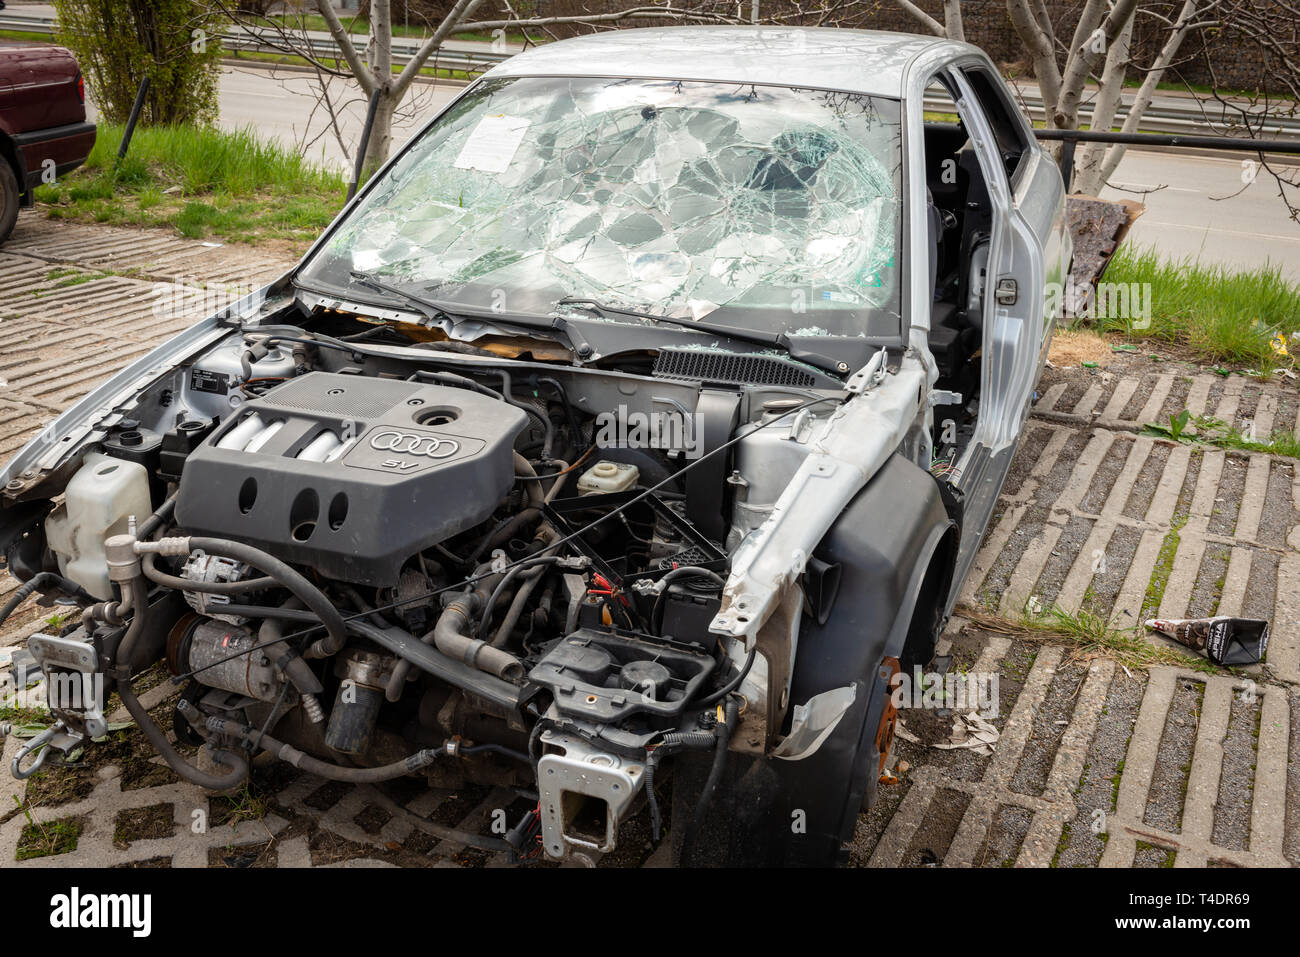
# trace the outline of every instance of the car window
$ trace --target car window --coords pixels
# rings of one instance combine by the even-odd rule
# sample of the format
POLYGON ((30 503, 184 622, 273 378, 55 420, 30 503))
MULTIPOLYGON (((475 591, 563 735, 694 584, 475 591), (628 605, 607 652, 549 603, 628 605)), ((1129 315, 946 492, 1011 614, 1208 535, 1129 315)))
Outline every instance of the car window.
POLYGON ((1001 81, 981 68, 967 68, 960 71, 968 81, 977 101, 978 106, 990 125, 1009 181, 1014 185, 1018 180, 1018 174, 1030 145, 1017 109, 1009 99, 1001 81))
POLYGON ((809 335, 898 336, 901 135, 899 102, 870 96, 743 84, 592 78, 526 77, 485 81, 463 98, 404 153, 301 272, 301 278, 346 286, 350 271, 362 271, 452 301, 532 312, 553 311, 562 298, 584 297, 622 308, 809 335))

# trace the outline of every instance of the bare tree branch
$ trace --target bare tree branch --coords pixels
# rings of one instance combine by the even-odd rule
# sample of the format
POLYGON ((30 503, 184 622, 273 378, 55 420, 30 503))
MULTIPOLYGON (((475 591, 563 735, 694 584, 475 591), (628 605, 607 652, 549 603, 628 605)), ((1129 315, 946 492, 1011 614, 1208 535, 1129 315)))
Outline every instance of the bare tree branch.
MULTIPOLYGON (((895 4, 912 17, 926 29, 934 35, 942 37, 947 36, 945 26, 910 0, 894 0, 895 4)), ((945 15, 949 6, 950 0, 945 0, 945 15)))
POLYGON ((444 18, 432 35, 423 44, 403 69, 392 87, 394 94, 399 97, 406 91, 430 56, 439 49, 446 38, 460 21, 477 7, 481 0, 459 0, 444 18))
POLYGON ((333 8, 330 0, 316 0, 317 9, 325 20, 330 33, 364 92, 368 95, 372 94, 377 84, 376 79, 361 59, 349 33, 344 27, 333 8))

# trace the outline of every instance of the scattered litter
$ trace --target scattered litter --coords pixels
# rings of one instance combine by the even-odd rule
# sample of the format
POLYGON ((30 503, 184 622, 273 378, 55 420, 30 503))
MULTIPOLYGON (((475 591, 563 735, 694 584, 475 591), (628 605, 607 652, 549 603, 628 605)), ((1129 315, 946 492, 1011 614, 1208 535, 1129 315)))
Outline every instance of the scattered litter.
POLYGON ((1094 361, 1085 361, 1081 363, 1082 367, 1087 368, 1098 368, 1098 363, 1094 361))
POLYGON ((998 742, 1000 734, 995 726, 972 711, 964 715, 960 714, 954 715, 951 742, 932 745, 936 748, 942 750, 969 749, 980 755, 992 755, 994 745, 998 742))
POLYGON ((1262 620, 1220 616, 1200 619, 1150 619, 1145 622, 1146 627, 1171 638, 1181 644, 1199 652, 1219 665, 1239 665, 1256 663, 1263 657, 1269 638, 1269 622, 1262 620))
POLYGON ((899 762, 896 769, 899 774, 906 773, 910 768, 910 763, 904 760, 899 762))
POLYGON ((879 779, 879 784, 886 785, 893 785, 898 783, 900 779, 893 772, 888 769, 883 769, 880 774, 879 779))
POLYGON ((1117 352, 1134 352, 1138 351, 1138 346, 1131 344, 1120 344, 1112 346, 1112 351, 1117 352))
POLYGON ((921 743, 918 737, 907 730, 901 718, 896 721, 894 734, 897 737, 915 744, 921 743))

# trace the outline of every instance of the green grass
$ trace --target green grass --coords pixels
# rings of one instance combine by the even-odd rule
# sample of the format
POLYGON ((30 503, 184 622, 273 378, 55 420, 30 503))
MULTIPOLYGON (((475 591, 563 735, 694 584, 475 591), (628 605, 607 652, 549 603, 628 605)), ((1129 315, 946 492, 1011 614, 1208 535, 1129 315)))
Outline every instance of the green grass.
POLYGON ((329 222, 343 203, 347 185, 342 175, 310 164, 294 151, 256 137, 251 130, 228 131, 194 127, 137 128, 127 157, 119 163, 115 157, 122 133, 121 126, 104 125, 86 164, 57 184, 38 188, 36 196, 51 217, 127 225, 171 227, 190 239, 212 237, 233 242, 254 242, 279 239, 298 244, 311 242, 329 222))
POLYGON ((1126 244, 1118 251, 1104 275, 1104 282, 1121 284, 1150 283, 1151 290, 1150 324, 1143 328, 1138 320, 1115 317, 1084 320, 1079 324, 1141 340, 1152 340, 1187 349, 1202 359, 1239 365, 1266 377, 1279 368, 1293 366, 1294 358, 1277 353, 1270 341, 1279 334, 1299 349, 1300 345, 1288 338, 1300 329, 1300 285, 1286 279, 1278 266, 1264 265, 1238 271, 1223 266, 1162 259, 1155 250, 1126 244))
POLYGON ((1138 630, 1121 631, 1112 628, 1105 617, 1084 609, 1071 613, 1054 606, 1038 616, 1025 611, 1016 619, 1004 618, 962 605, 959 614, 984 630, 1018 639, 1059 642, 1070 646, 1083 658, 1110 658, 1128 669, 1144 669, 1157 665, 1171 665, 1209 674, 1226 673, 1206 658, 1188 654, 1155 642, 1138 630))
POLYGON ((0 39, 40 43, 47 43, 51 42, 51 38, 50 34, 29 31, 9 30, 0 30, 0 39))
POLYGON ((82 822, 76 818, 44 824, 34 821, 24 826, 20 835, 15 857, 16 862, 67 853, 76 849, 82 828, 82 822))
POLYGON ((1231 450, 1262 453, 1300 459, 1300 438, 1294 430, 1282 428, 1272 430, 1267 439, 1253 438, 1241 430, 1209 416, 1196 416, 1175 434, 1174 428, 1156 423, 1148 423, 1143 426, 1143 433, 1186 443, 1195 443, 1231 450))
POLYGON ((1163 539, 1144 597, 1142 617, 1158 614, 1165 590, 1172 572, 1175 558, 1181 538, 1181 530, 1188 519, 1184 516, 1173 520, 1169 533, 1163 539))

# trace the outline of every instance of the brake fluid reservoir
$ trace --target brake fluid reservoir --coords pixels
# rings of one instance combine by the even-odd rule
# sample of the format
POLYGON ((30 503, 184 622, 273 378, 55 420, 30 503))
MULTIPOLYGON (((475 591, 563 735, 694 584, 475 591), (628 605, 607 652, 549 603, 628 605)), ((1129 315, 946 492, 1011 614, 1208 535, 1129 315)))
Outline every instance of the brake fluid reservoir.
POLYGON ((625 491, 634 487, 639 479, 639 469, 634 465, 603 460, 590 467, 579 479, 577 485, 579 494, 606 493, 625 491))
POLYGON ((140 464, 92 452, 86 455, 81 466, 67 485, 64 502, 48 515, 45 525, 47 543, 57 557, 61 573, 100 599, 113 598, 104 549, 104 540, 112 535, 127 531, 130 516, 142 523, 152 512, 147 468, 140 464))

